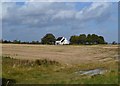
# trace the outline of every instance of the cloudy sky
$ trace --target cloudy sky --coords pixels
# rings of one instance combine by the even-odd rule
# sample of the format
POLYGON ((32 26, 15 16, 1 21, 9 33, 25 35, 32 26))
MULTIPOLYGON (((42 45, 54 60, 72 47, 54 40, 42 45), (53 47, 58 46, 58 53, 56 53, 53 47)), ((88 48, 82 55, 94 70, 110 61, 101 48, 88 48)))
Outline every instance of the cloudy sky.
POLYGON ((0 14, 1 15, 0 18, 2 21, 2 35, 3 39, 12 40, 18 39, 19 40, 25 41, 40 40, 45 34, 49 33, 53 33, 56 37, 63 36, 69 39, 71 35, 88 34, 96 34, 104 36, 105 40, 108 42, 117 41, 118 39, 118 3, 116 2, 3 2, 2 5, 2 11, 0 14))

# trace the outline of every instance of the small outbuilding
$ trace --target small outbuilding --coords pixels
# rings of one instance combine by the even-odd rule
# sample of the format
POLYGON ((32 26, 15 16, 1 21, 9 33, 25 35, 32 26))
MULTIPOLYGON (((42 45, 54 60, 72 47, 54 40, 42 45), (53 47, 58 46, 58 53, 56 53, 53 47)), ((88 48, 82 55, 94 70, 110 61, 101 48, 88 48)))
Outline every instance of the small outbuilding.
POLYGON ((55 45, 65 45, 69 44, 69 41, 64 37, 58 37, 55 43, 55 45))

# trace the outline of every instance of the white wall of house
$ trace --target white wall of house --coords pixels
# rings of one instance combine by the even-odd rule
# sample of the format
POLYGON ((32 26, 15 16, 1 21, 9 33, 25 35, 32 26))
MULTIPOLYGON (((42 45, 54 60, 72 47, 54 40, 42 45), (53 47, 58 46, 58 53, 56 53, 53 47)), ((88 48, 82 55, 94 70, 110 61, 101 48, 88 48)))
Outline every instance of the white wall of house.
POLYGON ((64 37, 62 37, 62 39, 55 42, 56 45, 62 45, 69 44, 69 41, 64 37))

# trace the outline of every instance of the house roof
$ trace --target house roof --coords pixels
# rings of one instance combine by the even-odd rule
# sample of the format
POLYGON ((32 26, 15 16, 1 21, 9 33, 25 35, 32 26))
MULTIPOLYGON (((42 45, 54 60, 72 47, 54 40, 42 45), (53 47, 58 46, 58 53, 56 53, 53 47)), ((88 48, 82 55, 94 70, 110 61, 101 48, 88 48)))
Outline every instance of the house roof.
POLYGON ((57 41, 59 41, 64 37, 59 37, 58 36, 57 41))

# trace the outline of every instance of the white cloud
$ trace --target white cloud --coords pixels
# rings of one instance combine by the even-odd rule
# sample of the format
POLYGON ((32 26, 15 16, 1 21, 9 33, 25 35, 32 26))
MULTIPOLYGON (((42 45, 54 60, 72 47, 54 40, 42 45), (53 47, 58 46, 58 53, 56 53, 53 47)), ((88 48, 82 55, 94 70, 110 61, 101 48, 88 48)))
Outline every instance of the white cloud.
POLYGON ((98 18, 101 17, 107 13, 109 13, 110 9, 109 11, 109 8, 111 4, 109 3, 101 3, 103 2, 99 3, 94 2, 94 4, 93 2, 90 6, 85 8, 81 10, 77 13, 76 14, 76 18, 82 21, 87 20, 93 20, 98 18))
POLYGON ((2 18, 7 18, 9 16, 10 12, 11 9, 15 9, 16 8, 16 4, 13 2, 8 2, 10 3, 3 2, 2 5, 2 18))
POLYGON ((91 21, 92 20, 97 21, 101 19, 99 18, 103 19, 102 18, 104 19, 105 16, 106 18, 110 16, 106 16, 109 15, 109 10, 110 12, 109 6, 110 8, 111 3, 101 3, 103 2, 99 3, 93 2, 95 3, 93 3, 89 6, 84 7, 84 8, 79 11, 73 10, 63 10, 59 11, 55 14, 54 15, 52 18, 54 20, 63 20, 67 21, 65 20, 69 19, 67 20, 72 19, 73 22, 74 20, 77 21, 85 22, 86 21, 91 21))
MULTIPOLYGON (((92 20, 95 21, 96 21, 103 18, 104 20, 104 14, 105 16, 107 12, 108 14, 110 3, 93 3, 89 6, 87 6, 80 10, 76 10, 75 5, 75 3, 65 3, 45 2, 38 3, 34 2, 25 2, 24 5, 19 6, 18 7, 16 3, 4 3, 3 6, 3 17, 2 17, 4 22, 3 23, 4 26, 17 26, 15 25, 22 27, 20 26, 24 25, 29 28, 30 27, 38 28, 41 27, 48 27, 53 26, 55 27, 59 25, 64 26, 66 24, 71 24, 72 28, 77 25, 77 27, 82 26, 82 23, 88 22, 92 20), (80 20, 80 24, 79 22, 80 20)), ((107 17, 109 17, 108 15, 107 17)))
POLYGON ((52 19, 54 20, 55 19, 69 19, 74 18, 74 16, 76 12, 75 11, 67 10, 63 10, 54 15, 52 19))

